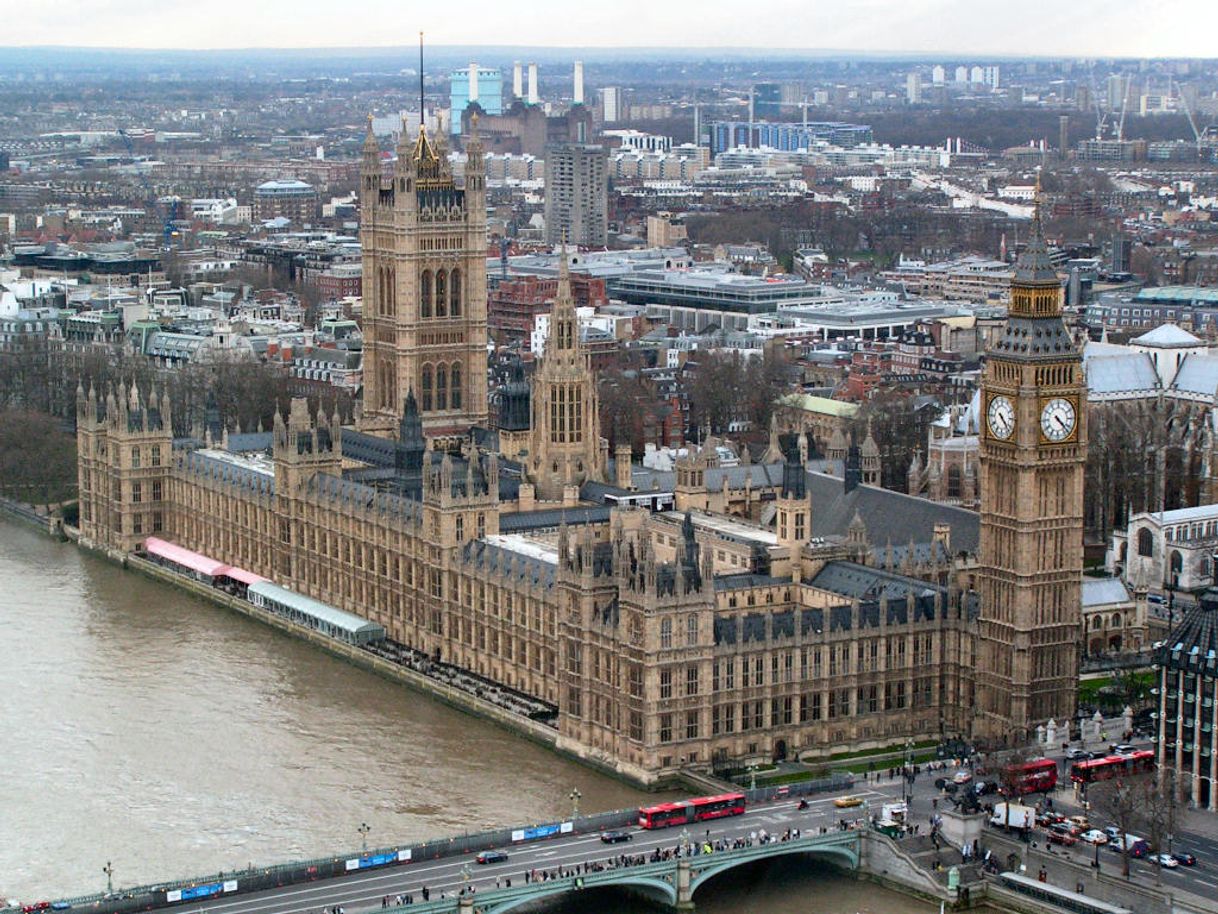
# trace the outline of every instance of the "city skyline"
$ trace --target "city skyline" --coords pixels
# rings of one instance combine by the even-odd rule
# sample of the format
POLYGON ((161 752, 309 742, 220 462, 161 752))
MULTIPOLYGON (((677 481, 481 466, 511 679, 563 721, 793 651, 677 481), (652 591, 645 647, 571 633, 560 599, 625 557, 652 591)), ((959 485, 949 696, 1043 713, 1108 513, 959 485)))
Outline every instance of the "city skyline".
MULTIPOLYGON (((274 0, 254 7, 224 0, 203 7, 178 1, 154 4, 137 0, 105 5, 106 18, 99 18, 97 0, 76 0, 51 7, 21 7, 22 29, 9 47, 74 46, 95 48, 192 49, 386 48, 412 45, 421 27, 434 45, 503 45, 505 36, 529 36, 529 46, 543 48, 688 48, 884 54, 1005 55, 1152 57, 1202 57, 1211 52, 1206 27, 1218 25, 1218 10, 1201 0, 1163 0, 1152 20, 1138 14, 1136 0, 1079 0, 1072 9, 1073 28, 1058 27, 1059 9, 1044 0, 1034 0, 1013 15, 1010 5, 992 0, 969 4, 959 0, 915 0, 897 5, 889 0, 863 0, 844 11, 826 2, 805 3, 779 0, 768 17, 739 17, 728 3, 650 5, 634 0, 605 7, 584 9, 575 23, 564 3, 540 0, 525 18, 513 9, 476 1, 459 21, 423 16, 401 16, 386 0, 372 0, 357 18, 327 4, 300 5, 274 0), (381 39, 370 46, 369 33, 381 39)), ((7 1, 0 6, 15 17, 18 7, 7 1)))

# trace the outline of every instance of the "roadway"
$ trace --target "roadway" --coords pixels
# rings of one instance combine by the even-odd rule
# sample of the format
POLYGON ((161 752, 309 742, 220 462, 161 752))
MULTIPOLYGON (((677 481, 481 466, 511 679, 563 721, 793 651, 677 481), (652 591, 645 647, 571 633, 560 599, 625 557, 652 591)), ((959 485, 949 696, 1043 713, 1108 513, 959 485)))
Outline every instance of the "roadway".
MULTIPOLYGON (((1192 867, 1162 868, 1148 861, 1131 858, 1130 878, 1145 886, 1156 886, 1156 876, 1164 888, 1175 888, 1207 898, 1218 896, 1218 825, 1210 835, 1179 822, 1170 848, 1176 853, 1193 853, 1198 863, 1192 867)), ((940 797, 939 807, 943 808, 946 802, 933 783, 937 777, 951 776, 951 770, 944 772, 925 772, 916 779, 910 810, 911 821, 926 824, 933 813, 932 797, 940 797)), ((1060 746, 1044 755, 1059 762, 1059 788, 1051 795, 1056 811, 1065 815, 1087 814, 1075 797, 1069 777, 1069 765, 1060 746)), ((1047 832, 1037 828, 1030 840, 1038 849, 1092 868, 1096 857, 1095 846, 1080 843, 1069 848, 1047 844, 1047 832)), ((1121 855, 1109 847, 1099 847, 1100 870, 1109 875, 1119 875, 1122 871, 1121 855)), ((1092 827, 1102 829, 1112 823, 1099 816, 1091 816, 1092 827)), ((1134 740, 1136 748, 1154 748, 1148 740, 1134 740)), ((1032 795, 1027 802, 1033 805, 1040 800, 1040 795, 1032 795)), ((1104 751, 1107 746, 1087 745, 1088 749, 1104 751)), ((1001 797, 990 795, 982 801, 1000 801, 1001 797)), ((1035 876, 1036 866, 1030 863, 1029 872, 1035 876)), ((1197 813, 1185 814, 1181 806, 1181 819, 1197 813)), ((985 775, 982 780, 993 780, 993 775, 985 775)), ((981 843, 985 834, 993 833, 988 826, 981 843)))
MULTIPOLYGON (((321 914, 326 909, 341 907, 346 914, 380 908, 386 896, 392 906, 399 895, 411 895, 415 903, 422 902, 424 886, 434 902, 443 892, 450 897, 469 884, 479 893, 506 885, 509 878, 513 887, 524 884, 526 871, 549 871, 611 861, 622 855, 647 855, 656 849, 676 849, 682 842, 680 827, 651 831, 629 827, 630 841, 608 845, 600 840, 599 833, 577 834, 504 847, 510 858, 502 863, 481 865, 474 862, 474 854, 418 861, 327 880, 173 906, 172 911, 194 914, 321 914)), ((778 835, 791 828, 809 834, 822 828, 836 828, 839 818, 855 819, 864 814, 862 808, 839 809, 833 805, 834 796, 810 797, 808 810, 798 810, 795 798, 749 808, 743 815, 689 825, 689 840, 733 840, 761 831, 778 835)), ((867 798, 875 810, 901 788, 899 783, 877 786, 857 785, 853 793, 867 798)))

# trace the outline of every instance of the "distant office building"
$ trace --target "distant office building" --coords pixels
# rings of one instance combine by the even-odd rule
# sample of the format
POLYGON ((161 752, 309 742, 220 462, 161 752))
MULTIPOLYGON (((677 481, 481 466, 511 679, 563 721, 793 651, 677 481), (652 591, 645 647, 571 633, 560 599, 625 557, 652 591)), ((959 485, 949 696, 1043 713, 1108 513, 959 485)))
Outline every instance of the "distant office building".
POLYGON ((755 119, 774 120, 781 117, 782 103, 782 89, 779 83, 766 82, 755 84, 753 88, 753 110, 755 119))
POLYGON ((933 85, 939 86, 944 84, 946 80, 946 69, 941 65, 935 65, 932 69, 932 81, 933 85))
POLYGON ((617 87, 607 87, 601 89, 602 119, 605 123, 613 123, 618 121, 621 117, 623 106, 622 90, 617 87))
POLYGON ((966 84, 969 80, 969 72, 966 66, 961 65, 955 68, 955 72, 954 81, 958 84, 966 84))
POLYGON ((906 81, 906 92, 907 102, 912 105, 920 104, 922 100, 922 85, 921 74, 915 70, 907 74, 906 81))
POLYGON ((1112 244, 1111 268, 1114 273, 1129 273, 1131 269, 1131 247, 1129 237, 1122 234, 1118 234, 1113 237, 1112 244))
POLYGON ((709 125, 712 155, 743 146, 750 149, 765 147, 787 152, 810 148, 819 142, 850 148, 872 142, 872 128, 868 125, 833 122, 785 123, 743 122, 715 122, 709 125))
POLYGON ((1108 111, 1119 111, 1124 103, 1129 84, 1129 78, 1118 74, 1114 74, 1109 76, 1106 82, 1107 107, 1108 111))
POLYGON ((319 211, 319 196, 316 189, 303 181, 290 179, 267 181, 257 187, 254 193, 254 219, 260 222, 278 218, 284 218, 295 224, 307 223, 317 219, 319 211))
POLYGON ((606 151, 602 146, 571 143, 548 145, 545 158, 545 221, 546 241, 551 244, 567 243, 575 246, 602 247, 607 243, 607 212, 608 208, 606 151))
POLYGON ((485 113, 495 115, 502 114, 502 73, 497 69, 481 67, 475 63, 471 63, 468 67, 451 71, 450 78, 451 133, 457 136, 461 131, 461 115, 471 103, 477 102, 485 113))

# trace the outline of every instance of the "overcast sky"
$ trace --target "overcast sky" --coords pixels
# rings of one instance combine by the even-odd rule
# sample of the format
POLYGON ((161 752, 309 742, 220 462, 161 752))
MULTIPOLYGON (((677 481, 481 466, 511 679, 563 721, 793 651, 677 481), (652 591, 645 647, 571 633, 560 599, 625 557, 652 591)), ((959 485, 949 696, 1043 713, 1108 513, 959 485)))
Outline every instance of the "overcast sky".
POLYGON ((0 0, 0 21, 6 22, 0 44, 170 48, 315 47, 411 45, 423 28, 430 43, 478 45, 749 47, 976 54, 1090 56, 1218 57, 1218 0, 761 0, 465 0, 423 3, 415 0, 0 0))

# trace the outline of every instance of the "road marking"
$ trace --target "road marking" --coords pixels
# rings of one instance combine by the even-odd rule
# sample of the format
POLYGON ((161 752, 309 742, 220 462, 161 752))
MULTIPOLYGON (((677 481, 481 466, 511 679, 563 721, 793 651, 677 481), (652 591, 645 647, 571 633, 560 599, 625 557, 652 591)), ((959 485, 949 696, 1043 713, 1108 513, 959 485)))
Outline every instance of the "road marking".
POLYGON ((1214 888, 1218 888, 1218 884, 1203 879, 1197 878, 1195 881, 1199 884, 1204 885, 1208 887, 1214 888))

